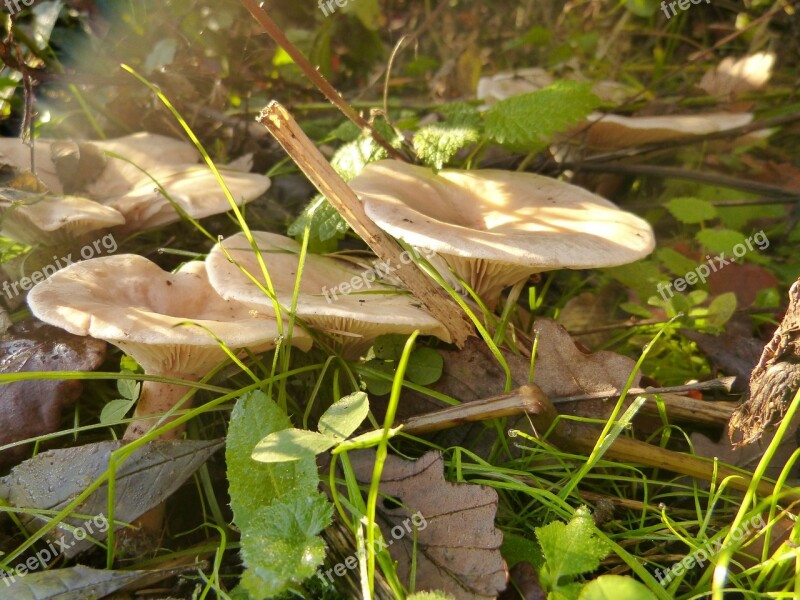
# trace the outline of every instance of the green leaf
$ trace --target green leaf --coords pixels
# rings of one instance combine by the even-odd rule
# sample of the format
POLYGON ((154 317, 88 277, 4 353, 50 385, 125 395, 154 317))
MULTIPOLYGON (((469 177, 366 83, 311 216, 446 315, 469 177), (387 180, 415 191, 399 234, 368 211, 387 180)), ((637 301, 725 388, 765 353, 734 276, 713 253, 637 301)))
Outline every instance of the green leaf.
POLYGON ((444 362, 442 356, 432 348, 421 347, 414 350, 411 355, 407 366, 406 375, 407 379, 419 385, 429 385, 435 383, 441 377, 444 362))
POLYGON ((341 9, 345 13, 353 13, 361 22, 366 29, 373 30, 377 30, 380 25, 381 15, 381 9, 378 0, 351 0, 341 9))
POLYGON ((714 299, 711 303, 708 309, 708 321, 710 326, 716 328, 722 327, 733 315, 737 307, 737 300, 734 292, 728 292, 722 294, 714 299))
POLYGON ((311 240, 316 240, 320 242, 334 241, 343 238, 350 227, 332 205, 323 196, 317 196, 288 228, 288 236, 302 237, 307 225, 309 229, 309 236, 311 240))
POLYGON ((578 597, 579 600, 617 600, 626 599, 649 600, 657 598, 655 594, 649 590, 646 586, 630 577, 618 575, 603 575, 585 584, 578 597))
MULTIPOLYGON (((139 396, 141 385, 141 383, 137 381, 129 379, 117 379, 117 389, 122 398, 135 401, 139 396)), ((124 369, 120 372, 123 374, 133 374, 133 372, 124 369)))
POLYGON ((535 152, 546 147, 550 136, 554 133, 562 131, 584 118, 601 103, 600 99, 591 92, 591 83, 567 81, 559 81, 541 90, 519 95, 497 102, 485 112, 485 121, 486 135, 492 140, 515 152, 535 152))
POLYGON ((734 247, 740 244, 743 245, 746 251, 745 236, 741 233, 736 231, 725 229, 705 229, 698 232, 695 237, 706 249, 719 255, 726 253, 725 259, 730 260, 734 258, 732 254, 734 247))
POLYGON ((437 170, 442 169, 444 165, 450 161, 461 148, 476 143, 480 140, 480 131, 476 128, 460 126, 452 126, 445 122, 426 126, 417 131, 413 138, 413 146, 419 158, 427 165, 437 170))
MULTIPOLYGON (((366 385, 369 392, 374 395, 379 396, 387 394, 391 391, 392 385, 392 381, 374 377, 366 373, 362 373, 361 377, 366 385)), ((370 360, 364 365, 377 370, 383 372, 392 377, 395 371, 395 365, 381 360, 370 360)))
POLYGON ((311 458, 276 464, 259 463, 251 459, 252 448, 266 435, 289 428, 292 424, 286 414, 260 390, 241 396, 232 412, 226 451, 230 497, 235 521, 242 533, 242 554, 246 568, 240 585, 253 598, 259 600, 276 595, 314 574, 317 567, 322 563, 324 544, 318 535, 330 520, 331 511, 324 496, 318 492, 319 479, 315 460, 311 458), (287 531, 295 538, 286 539, 287 531))
POLYGON ((659 4, 657 0, 626 0, 626 6, 629 12, 639 17, 648 18, 652 16, 658 9, 659 4))
POLYGON ((321 434, 334 437, 341 440, 348 438, 359 426, 365 419, 369 411, 369 404, 367 394, 360 392, 356 392, 340 399, 324 412, 319 421, 318 428, 321 434))
POLYGON ((101 424, 115 424, 121 421, 135 404, 136 400, 135 398, 133 399, 116 399, 109 402, 102 409, 99 419, 101 424))
POLYGON ((568 524, 556 521, 535 529, 536 536, 542 548, 546 563, 547 581, 551 588, 561 587, 558 582, 562 577, 579 575, 597 569, 600 564, 600 560, 608 554, 608 548, 604 541, 597 536, 598 532, 589 510, 585 507, 579 507, 568 524))
POLYGON ((655 253, 655 257, 673 274, 677 276, 683 276, 687 273, 694 271, 697 266, 697 262, 670 248, 660 248, 655 253))
POLYGON ((305 459, 312 459, 317 455, 333 447, 339 440, 334 436, 301 429, 290 428, 271 433, 258 443, 252 453, 252 459, 262 463, 275 463, 305 459))
POLYGON ((667 203, 667 207, 670 213, 679 221, 686 224, 696 224, 713 219, 717 216, 717 211, 714 205, 707 201, 692 197, 678 197, 672 199, 667 203))
POLYGON ((632 315, 640 317, 647 319, 653 318, 653 314, 649 310, 644 307, 634 303, 626 302, 620 303, 620 309, 621 309, 632 315))
POLYGON ((403 350, 408 336, 399 334, 386 334, 378 337, 373 344, 373 350, 374 354, 377 359, 392 361, 398 361, 402 355, 403 350))

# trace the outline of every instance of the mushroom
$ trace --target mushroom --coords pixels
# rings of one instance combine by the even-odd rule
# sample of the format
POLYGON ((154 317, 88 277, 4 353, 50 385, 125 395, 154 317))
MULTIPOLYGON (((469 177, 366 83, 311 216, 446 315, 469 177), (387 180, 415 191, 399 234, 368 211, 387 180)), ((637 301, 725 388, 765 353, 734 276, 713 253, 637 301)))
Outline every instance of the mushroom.
MULTIPOLYGON (((587 147, 594 149, 618 149, 652 143, 661 142, 693 135, 699 136, 724 131, 745 125, 751 122, 753 118, 752 113, 734 113, 718 112, 691 115, 641 116, 630 117, 610 114, 593 113, 588 116, 586 121, 573 128, 572 135, 585 131, 587 147)), ((749 133, 745 138, 755 140, 770 133, 766 130, 749 133)))
POLYGON ((433 251, 493 309, 503 289, 526 279, 532 274, 560 268, 579 269, 614 266, 633 262, 649 254, 654 249, 654 234, 647 222, 582 188, 535 174, 494 170, 463 171, 445 169, 436 174, 428 169, 392 160, 382 160, 368 165, 349 185, 363 201, 367 216, 388 233, 412 246, 433 251))
MULTIPOLYGON (((206 165, 191 165, 186 164, 169 166, 151 170, 150 174, 167 193, 172 200, 191 217, 198 219, 228 211, 232 208, 214 173, 206 165)), ((135 188, 119 196, 103 200, 104 204, 117 210, 125 216, 125 226, 120 228, 123 233, 158 227, 180 220, 180 215, 151 178, 145 176, 135 188)), ((270 187, 270 179, 262 175, 231 169, 218 169, 238 206, 256 199, 270 187)))
MULTIPOLYGON (((95 157, 103 152, 112 152, 125 157, 127 161, 111 157, 103 162, 95 161, 91 170, 95 173, 89 182, 82 182, 86 192, 92 197, 101 198, 120 195, 131 189, 143 177, 139 167, 149 170, 166 165, 198 162, 199 154, 192 144, 170 137, 143 132, 109 140, 98 141, 84 140, 73 142, 39 137, 34 142, 36 175, 52 193, 59 194, 64 192, 65 183, 59 175, 59 162, 64 161, 64 168, 71 168, 75 155, 80 156, 83 151, 95 157)), ((30 146, 17 138, 0 138, 0 163, 10 165, 21 170, 31 169, 30 146)))
MULTIPOLYGON (((157 265, 138 255, 123 254, 93 259, 71 265, 35 286, 28 296, 28 303, 32 313, 42 321, 62 328, 73 334, 86 335, 112 343, 134 358, 149 375, 196 381, 227 357, 218 340, 234 351, 243 347, 258 352, 274 349, 279 332, 277 321, 268 314, 261 314, 253 307, 219 297, 210 286, 203 262, 190 262, 175 274, 162 271, 157 265)), ((143 384, 135 416, 140 418, 161 414, 172 408, 189 389, 184 385, 147 381, 143 384)), ((142 419, 130 424, 125 434, 127 440, 139 438, 149 430, 150 424, 142 419)), ((306 351, 312 342, 303 331, 295 330, 291 342, 306 351)), ((170 439, 180 434, 176 427, 164 436, 170 439)))
MULTIPOLYGON (((409 295, 398 293, 397 289, 376 281, 382 272, 392 270, 382 267, 360 271, 339 260, 309 253, 304 261, 295 314, 310 326, 330 334, 340 342, 347 356, 354 356, 366 349, 377 336, 390 333, 407 334, 419 329, 423 334, 433 335, 445 341, 450 341, 449 333, 440 322, 430 315, 409 295)), ((206 260, 210 283, 222 297, 272 307, 272 301, 239 267, 227 258, 226 253, 237 263, 266 287, 257 257, 242 232, 226 239, 212 249, 206 260)), ((301 246, 293 239, 277 234, 255 231, 252 235, 267 267, 277 300, 286 308, 290 307, 295 284, 301 246)))
POLYGON ((2 212, 2 234, 31 246, 38 245, 52 246, 58 244, 74 242, 91 232, 125 224, 125 217, 117 210, 77 196, 50 197, 25 194, 25 200, 10 203, 2 212))

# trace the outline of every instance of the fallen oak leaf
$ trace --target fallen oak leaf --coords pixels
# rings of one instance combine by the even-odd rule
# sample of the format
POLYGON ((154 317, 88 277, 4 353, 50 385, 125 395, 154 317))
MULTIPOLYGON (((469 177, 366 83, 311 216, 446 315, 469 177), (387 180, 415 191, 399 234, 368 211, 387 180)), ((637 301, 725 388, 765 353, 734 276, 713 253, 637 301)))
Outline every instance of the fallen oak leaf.
MULTIPOLYGON (((498 500, 497 491, 487 486, 450 483, 444 479, 444 464, 441 453, 430 451, 412 463, 395 456, 388 456, 381 475, 380 492, 385 500, 378 503, 378 520, 392 558, 398 562, 397 574, 408 585, 416 536, 416 578, 413 584, 416 590, 440 590, 450 594, 457 600, 495 598, 506 586, 508 572, 500 552, 503 536, 494 524, 498 500)), ((374 467, 374 451, 358 451, 350 456, 356 479, 363 484, 369 485, 374 467)))

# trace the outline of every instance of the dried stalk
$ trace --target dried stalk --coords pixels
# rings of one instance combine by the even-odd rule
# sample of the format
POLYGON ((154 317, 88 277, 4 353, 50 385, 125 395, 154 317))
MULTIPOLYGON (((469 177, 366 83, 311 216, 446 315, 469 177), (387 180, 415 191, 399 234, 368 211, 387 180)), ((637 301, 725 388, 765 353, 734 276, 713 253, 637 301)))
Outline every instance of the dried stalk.
POLYGON ((386 150, 391 157, 401 160, 407 160, 398 151, 348 104, 342 96, 309 61, 302 52, 291 43, 281 29, 269 16, 257 0, 241 0, 242 3, 270 37, 282 48, 287 52, 294 62, 310 80, 325 96, 334 105, 352 122, 360 129, 369 131, 372 139, 386 150))
POLYGON ((324 195, 354 230, 383 262, 397 268, 394 273, 417 298, 449 331, 453 343, 462 348, 468 336, 472 335, 472 328, 458 305, 439 287, 413 264, 406 264, 401 258, 403 250, 399 243, 375 225, 367 216, 361 202, 349 186, 342 180, 284 107, 274 100, 260 114, 258 121, 266 127, 315 186, 320 193, 324 195))

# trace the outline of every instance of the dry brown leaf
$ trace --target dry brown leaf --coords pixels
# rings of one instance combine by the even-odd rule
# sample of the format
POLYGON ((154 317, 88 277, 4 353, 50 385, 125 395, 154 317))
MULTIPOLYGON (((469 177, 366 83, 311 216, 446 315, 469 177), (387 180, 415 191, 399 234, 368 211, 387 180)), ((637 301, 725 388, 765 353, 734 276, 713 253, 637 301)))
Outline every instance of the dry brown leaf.
POLYGON ((730 57, 723 59, 718 66, 707 71, 698 85, 702 89, 712 96, 725 97, 733 97, 742 93, 758 89, 764 86, 771 76, 776 56, 770 52, 761 52, 737 59, 730 57))
MULTIPOLYGON (((388 456, 382 473, 378 506, 378 520, 392 558, 398 562, 397 573, 403 583, 408 584, 412 557, 414 553, 414 537, 403 524, 412 522, 412 515, 420 514, 415 521, 420 524, 417 535, 415 590, 443 590, 458 600, 493 598, 506 587, 508 573, 500 551, 503 535, 494 525, 498 499, 496 491, 488 486, 450 483, 444 479, 442 455, 437 452, 429 452, 412 463, 395 456, 388 456)), ((358 481, 367 486, 371 480, 374 464, 374 451, 351 452, 351 461, 358 481)))
MULTIPOLYGON (((610 294, 595 294, 591 292, 585 292, 568 300, 559 313, 556 321, 573 335, 579 331, 591 329, 599 323, 610 323, 613 310, 610 294)), ((580 341, 590 347, 598 347, 611 337, 613 331, 602 331, 593 333, 576 336, 580 341)))
MULTIPOLYGON (((37 371, 93 370, 101 364, 105 356, 106 343, 92 338, 75 336, 61 329, 30 320, 12 327, 0 337, 0 370, 3 374, 37 371)), ((75 380, 34 379, 9 383, 0 386, 0 446, 55 431, 59 428, 63 409, 72 406, 82 390, 81 382, 75 380)), ((0 466, 5 466, 21 460, 29 450, 23 445, 0 452, 0 466)))

